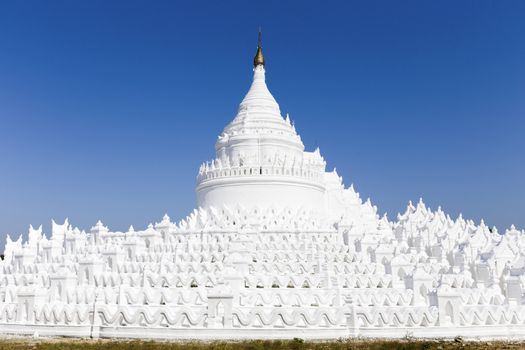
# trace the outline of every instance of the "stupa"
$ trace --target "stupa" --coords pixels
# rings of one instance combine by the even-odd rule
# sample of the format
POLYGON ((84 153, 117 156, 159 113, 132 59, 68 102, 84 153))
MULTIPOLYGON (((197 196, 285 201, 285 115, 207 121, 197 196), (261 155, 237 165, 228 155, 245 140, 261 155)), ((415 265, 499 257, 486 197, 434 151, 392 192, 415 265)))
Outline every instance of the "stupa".
POLYGON ((216 157, 200 166, 196 184, 197 208, 187 217, 176 224, 166 215, 159 222, 144 229, 113 232, 99 222, 86 232, 70 225, 67 219, 63 224, 53 223, 50 238, 31 226, 27 240, 7 238, 4 259, 0 264, 0 334, 108 338, 230 339, 251 338, 288 338, 327 339, 353 337, 469 337, 502 338, 525 337, 525 308, 523 294, 525 278, 525 232, 512 227, 501 234, 494 228, 459 217, 454 220, 440 209, 433 211, 422 202, 411 204, 394 222, 379 214, 370 200, 363 201, 353 187, 345 187, 340 176, 335 171, 326 171, 326 164, 319 150, 307 151, 288 116, 283 116, 265 81, 265 62, 260 39, 253 67, 253 81, 234 118, 221 133, 215 145, 216 157))

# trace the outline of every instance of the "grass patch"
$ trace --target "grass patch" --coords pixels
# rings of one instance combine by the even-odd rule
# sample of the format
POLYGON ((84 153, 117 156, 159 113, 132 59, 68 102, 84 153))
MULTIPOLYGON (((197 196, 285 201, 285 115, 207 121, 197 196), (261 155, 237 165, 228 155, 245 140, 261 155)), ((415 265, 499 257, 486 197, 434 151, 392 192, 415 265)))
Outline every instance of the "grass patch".
POLYGON ((487 350, 502 349, 525 349, 525 342, 479 342, 424 340, 360 340, 322 341, 303 341, 303 339, 266 341, 259 340, 247 341, 223 341, 205 342, 201 341, 185 342, 140 341, 90 340, 55 339, 2 339, 0 343, 0 350, 24 350, 28 349, 35 350, 366 350, 424 350, 473 349, 487 350))

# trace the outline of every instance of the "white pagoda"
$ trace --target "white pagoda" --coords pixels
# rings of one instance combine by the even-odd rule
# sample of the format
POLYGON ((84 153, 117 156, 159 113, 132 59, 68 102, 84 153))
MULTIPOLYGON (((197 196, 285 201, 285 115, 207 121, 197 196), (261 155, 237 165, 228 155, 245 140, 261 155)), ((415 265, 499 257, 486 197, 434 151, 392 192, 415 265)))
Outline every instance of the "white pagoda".
POLYGON ((186 218, 175 224, 166 214, 161 221, 142 230, 113 232, 99 222, 86 233, 66 222, 60 225, 53 221, 51 237, 46 237, 40 228, 30 227, 28 241, 7 239, 4 258, 0 263, 0 334, 119 338, 222 339, 259 338, 293 338, 324 339, 354 337, 452 337, 457 336, 495 338, 525 337, 525 232, 512 227, 501 235, 496 229, 461 218, 452 219, 439 208, 434 212, 422 202, 412 205, 393 222, 379 215, 369 199, 364 203, 352 186, 346 188, 335 170, 327 173, 325 161, 318 150, 307 152, 289 117, 283 117, 265 82, 265 63, 260 40, 254 62, 253 81, 234 118, 219 136, 215 146, 216 157, 200 166, 197 178, 197 208, 186 218))

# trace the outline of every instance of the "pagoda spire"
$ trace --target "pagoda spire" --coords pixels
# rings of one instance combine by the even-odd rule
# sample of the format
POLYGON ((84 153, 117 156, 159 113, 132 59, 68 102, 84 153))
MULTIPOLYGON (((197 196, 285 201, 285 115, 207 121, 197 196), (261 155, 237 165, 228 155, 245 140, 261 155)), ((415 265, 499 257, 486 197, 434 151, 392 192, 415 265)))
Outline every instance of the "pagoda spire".
POLYGON ((262 33, 260 28, 259 27, 258 40, 258 45, 256 54, 254 58, 254 67, 256 67, 260 65, 264 66, 265 64, 265 62, 262 50, 262 33))

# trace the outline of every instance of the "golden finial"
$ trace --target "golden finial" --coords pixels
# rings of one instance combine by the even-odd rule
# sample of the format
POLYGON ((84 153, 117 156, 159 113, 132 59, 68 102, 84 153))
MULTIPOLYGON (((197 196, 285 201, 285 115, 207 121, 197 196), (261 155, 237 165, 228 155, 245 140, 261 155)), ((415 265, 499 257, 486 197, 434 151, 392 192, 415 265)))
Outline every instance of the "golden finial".
POLYGON ((265 63, 264 58, 262 50, 262 33, 260 28, 259 27, 258 40, 258 46, 256 54, 254 58, 254 67, 256 67, 259 65, 263 65, 264 67, 265 63))

